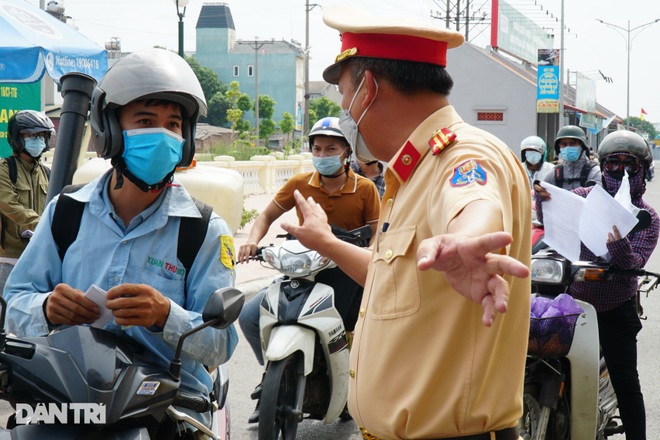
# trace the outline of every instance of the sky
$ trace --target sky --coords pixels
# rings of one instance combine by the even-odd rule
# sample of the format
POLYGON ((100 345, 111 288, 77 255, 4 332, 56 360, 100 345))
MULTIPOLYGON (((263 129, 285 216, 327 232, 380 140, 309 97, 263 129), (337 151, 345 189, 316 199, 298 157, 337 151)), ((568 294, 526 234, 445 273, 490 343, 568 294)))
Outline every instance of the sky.
MULTIPOLYGON (((598 102, 624 118, 627 112, 627 67, 630 54, 630 116, 639 116, 642 108, 647 112, 646 120, 660 123, 660 62, 655 59, 659 52, 660 22, 631 32, 627 32, 660 18, 660 3, 646 0, 565 0, 564 67, 571 72, 579 71, 596 80, 596 92, 598 102), (624 29, 615 29, 600 23, 595 19, 600 19, 624 29), (598 71, 613 79, 611 83, 603 81, 598 71), (631 36, 631 51, 627 52, 627 38, 631 36)), ((65 13, 82 34, 101 45, 113 37, 121 37, 122 51, 135 51, 157 45, 178 51, 178 17, 174 0, 64 0, 65 13)), ((324 25, 322 19, 323 8, 338 3, 351 3, 378 14, 405 16, 418 19, 443 28, 446 22, 431 17, 431 13, 442 12, 447 0, 308 0, 311 8, 309 15, 310 80, 320 80, 323 69, 332 63, 339 50, 340 45, 338 32, 324 25)), ((305 0, 226 0, 232 13, 238 39, 249 40, 260 39, 295 40, 305 46, 305 0)), ((553 17, 560 20, 562 0, 509 0, 509 3, 544 27, 554 23, 555 48, 560 48, 560 25, 553 17)), ((186 51, 195 51, 195 26, 204 0, 190 0, 184 19, 184 46, 186 51)), ((480 25, 470 28, 470 41, 481 48, 489 44, 489 26, 480 25)), ((473 0, 471 10, 484 10, 490 17, 490 0, 473 0)), ((36 5, 40 0, 26 0, 36 5)))

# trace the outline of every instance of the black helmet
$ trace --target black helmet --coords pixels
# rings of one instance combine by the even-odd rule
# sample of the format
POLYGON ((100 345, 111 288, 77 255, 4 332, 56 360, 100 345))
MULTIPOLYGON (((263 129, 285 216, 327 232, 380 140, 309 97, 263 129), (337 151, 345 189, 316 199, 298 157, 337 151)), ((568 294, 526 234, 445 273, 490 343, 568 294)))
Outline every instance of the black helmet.
POLYGON ((122 132, 117 116, 117 109, 139 99, 163 99, 179 103, 183 111, 182 134, 185 141, 181 160, 177 166, 185 167, 191 164, 195 151, 195 132, 198 115, 207 115, 207 104, 200 84, 194 72, 185 60, 173 52, 162 49, 149 49, 133 53, 119 60, 109 69, 96 87, 92 95, 90 119, 93 133, 92 142, 98 155, 104 158, 111 158, 122 155, 123 149, 123 139, 122 132))
POLYGON ((567 125, 559 129, 557 133, 554 145, 555 154, 558 156, 560 152, 559 143, 560 139, 576 139, 580 141, 582 145, 583 150, 588 154, 589 152, 587 144, 588 142, 584 131, 580 127, 573 125, 567 125))
POLYGON ((645 166, 647 170, 653 160, 652 153, 645 140, 639 135, 633 132, 626 130, 619 130, 611 133, 604 137, 598 148, 598 158, 600 163, 603 164, 606 157, 611 154, 618 153, 626 153, 631 154, 638 158, 645 166))
POLYGON ((55 133, 53 122, 44 113, 32 110, 23 110, 13 114, 8 121, 8 125, 7 138, 10 146, 14 153, 18 154, 24 151, 25 143, 22 134, 28 133, 29 134, 45 132, 45 138, 46 148, 42 151, 47 151, 51 135, 55 133))

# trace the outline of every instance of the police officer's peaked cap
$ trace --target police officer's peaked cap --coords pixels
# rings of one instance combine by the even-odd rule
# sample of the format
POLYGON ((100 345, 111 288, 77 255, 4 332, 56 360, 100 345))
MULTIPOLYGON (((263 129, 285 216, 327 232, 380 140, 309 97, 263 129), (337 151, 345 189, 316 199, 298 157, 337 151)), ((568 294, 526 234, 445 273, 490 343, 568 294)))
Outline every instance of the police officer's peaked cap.
POLYGON ((359 8, 347 5, 335 5, 324 10, 323 19, 326 25, 339 31, 341 35, 341 53, 336 57, 335 62, 323 71, 323 77, 328 83, 337 84, 341 73, 341 62, 352 57, 365 57, 408 61, 432 64, 445 67, 447 49, 458 47, 465 41, 461 33, 447 29, 435 27, 423 22, 398 16, 380 17, 374 16, 359 8))

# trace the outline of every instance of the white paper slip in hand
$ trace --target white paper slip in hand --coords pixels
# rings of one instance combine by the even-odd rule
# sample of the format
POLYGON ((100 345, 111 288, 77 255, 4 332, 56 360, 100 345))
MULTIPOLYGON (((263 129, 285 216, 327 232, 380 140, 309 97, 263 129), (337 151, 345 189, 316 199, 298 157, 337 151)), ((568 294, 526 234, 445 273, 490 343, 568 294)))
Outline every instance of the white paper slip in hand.
POLYGON ((111 310, 106 307, 106 294, 107 292, 95 285, 91 285, 85 294, 85 297, 89 299, 96 304, 99 308, 100 313, 100 317, 95 322, 91 324, 94 327, 99 328, 103 328, 113 317, 111 310))

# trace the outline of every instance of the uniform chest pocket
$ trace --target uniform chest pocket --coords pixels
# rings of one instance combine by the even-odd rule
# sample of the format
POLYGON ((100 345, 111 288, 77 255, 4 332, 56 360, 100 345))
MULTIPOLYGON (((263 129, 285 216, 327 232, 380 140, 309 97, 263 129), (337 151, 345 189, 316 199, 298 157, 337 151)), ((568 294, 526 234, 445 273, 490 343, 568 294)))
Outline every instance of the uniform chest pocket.
POLYGON ((370 301, 368 306, 372 317, 378 319, 394 319, 411 315, 418 311, 420 304, 419 282, 416 265, 415 226, 396 229, 391 228, 386 232, 381 234, 373 259, 374 271, 370 301))

